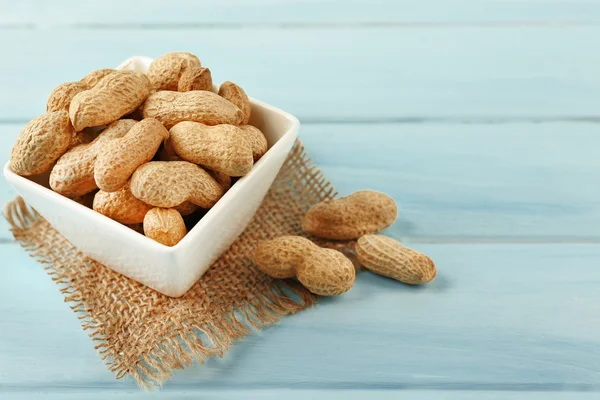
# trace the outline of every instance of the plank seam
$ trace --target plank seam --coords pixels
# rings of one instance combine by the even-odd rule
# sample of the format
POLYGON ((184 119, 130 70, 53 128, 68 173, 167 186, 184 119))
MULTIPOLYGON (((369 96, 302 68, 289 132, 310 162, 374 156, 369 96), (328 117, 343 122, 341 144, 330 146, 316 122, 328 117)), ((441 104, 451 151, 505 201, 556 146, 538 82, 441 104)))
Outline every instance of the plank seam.
POLYGON ((395 22, 381 21, 349 22, 280 22, 242 23, 179 22, 117 23, 69 23, 43 24, 26 22, 22 23, 0 23, 0 30, 37 30, 60 29, 85 30, 201 30, 210 29, 233 30, 297 29, 301 30, 308 29, 322 29, 326 30, 345 29, 387 29, 391 28, 412 29, 451 28, 506 28, 510 29, 517 28, 544 28, 551 27, 564 28, 593 26, 600 26, 600 21, 588 20, 548 20, 544 21, 534 20, 502 21, 489 20, 476 22, 472 21, 441 22, 437 21, 399 21, 395 22))

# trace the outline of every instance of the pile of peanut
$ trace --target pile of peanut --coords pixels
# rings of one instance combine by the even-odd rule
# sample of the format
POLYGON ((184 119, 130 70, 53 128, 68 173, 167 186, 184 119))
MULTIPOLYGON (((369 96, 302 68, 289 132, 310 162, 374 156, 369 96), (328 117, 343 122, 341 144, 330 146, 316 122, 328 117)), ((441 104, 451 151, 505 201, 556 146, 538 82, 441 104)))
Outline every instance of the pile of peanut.
MULTIPOLYGON (((267 140, 261 131, 250 124, 251 109, 249 100, 243 89, 231 82, 224 82, 214 94, 210 69, 203 67, 198 58, 190 53, 172 52, 154 60, 146 74, 125 70, 103 69, 94 71, 79 81, 60 84, 49 96, 46 113, 30 121, 20 133, 11 153, 10 169, 21 176, 45 176, 51 190, 74 200, 167 246, 174 246, 186 235, 190 226, 220 199, 232 184, 232 179, 246 175, 267 150, 267 140)), ((309 209, 301 223, 306 234, 325 239, 356 241, 354 248, 357 260, 364 268, 409 284, 420 284, 433 280, 436 275, 435 264, 424 254, 408 248, 391 238, 375 234, 391 225, 397 217, 397 206, 393 199, 382 193, 364 190, 346 197, 322 202, 309 209)), ((284 236, 259 243, 255 255, 256 264, 267 274, 276 278, 295 278, 313 293, 326 296, 344 293, 355 284, 356 272, 353 262, 339 251, 320 247, 308 239, 298 236, 284 236)))
MULTIPOLYGON (((325 239, 354 242, 354 250, 357 261, 365 268, 375 273, 392 278, 404 283, 415 285, 432 281, 436 275, 435 263, 426 255, 403 245, 395 240, 377 233, 393 224, 397 217, 397 205, 392 198, 382 193, 368 190, 362 190, 343 198, 330 200, 319 203, 309 209, 302 220, 302 228, 307 234, 325 239)), ((269 276, 280 279, 295 278, 311 292, 323 296, 331 296, 345 293, 353 287, 356 279, 356 269, 352 261, 341 252, 333 249, 320 247, 310 240, 300 236, 281 236, 276 238, 259 243, 255 253, 255 261, 259 268, 269 276)))
POLYGON ((173 246, 185 236, 189 226, 218 201, 231 186, 232 178, 244 176, 267 150, 267 140, 259 129, 249 124, 251 113, 250 101, 244 90, 232 82, 223 82, 218 92, 214 93, 210 69, 202 67, 199 59, 191 53, 173 52, 153 60, 146 75, 132 71, 108 69, 95 70, 79 81, 64 83, 54 89, 48 99, 46 113, 30 121, 20 133, 11 153, 10 169, 21 176, 47 175, 50 188, 60 194, 75 200, 116 221, 126 225, 167 246, 173 246), (187 228, 183 216, 189 216, 187 228))

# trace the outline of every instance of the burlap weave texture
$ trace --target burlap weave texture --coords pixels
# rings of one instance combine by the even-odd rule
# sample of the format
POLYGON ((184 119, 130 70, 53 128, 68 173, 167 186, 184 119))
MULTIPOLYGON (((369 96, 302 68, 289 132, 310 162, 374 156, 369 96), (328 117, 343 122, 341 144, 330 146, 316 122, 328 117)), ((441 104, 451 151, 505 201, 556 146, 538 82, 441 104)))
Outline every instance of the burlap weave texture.
POLYGON ((203 362, 214 355, 221 355, 237 340, 260 328, 273 324, 283 315, 293 313, 311 306, 316 298, 296 282, 274 280, 264 274, 253 264, 252 256, 258 241, 286 234, 302 234, 300 223, 302 215, 312 204, 335 197, 334 189, 317 168, 312 165, 299 141, 294 147, 258 211, 246 230, 231 247, 185 295, 179 298, 170 298, 127 278, 84 256, 63 237, 45 220, 18 198, 6 205, 5 216, 11 225, 14 237, 30 255, 40 262, 57 284, 94 342, 95 347, 110 369, 120 378, 130 374, 142 387, 158 387, 172 375, 174 369, 186 367, 194 361, 203 362))

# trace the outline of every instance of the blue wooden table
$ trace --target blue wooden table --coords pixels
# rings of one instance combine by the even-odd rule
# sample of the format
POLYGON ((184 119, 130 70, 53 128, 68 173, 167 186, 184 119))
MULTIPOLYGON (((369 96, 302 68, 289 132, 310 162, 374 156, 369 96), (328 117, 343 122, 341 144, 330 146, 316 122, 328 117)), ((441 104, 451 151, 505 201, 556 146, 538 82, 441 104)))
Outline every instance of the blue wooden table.
MULTIPOLYGON (((310 155, 343 195, 365 187, 386 192, 398 200, 401 214, 389 234, 430 255, 438 263, 438 278, 425 288, 411 288, 371 274, 361 274, 354 289, 342 297, 321 301, 317 306, 239 343, 224 357, 177 373, 155 397, 276 399, 280 398, 501 399, 596 399, 600 397, 600 137, 600 25, 600 1, 542 0, 258 0, 162 1, 0 0, 0 162, 5 163, 17 134, 28 120, 43 112, 47 96, 58 83, 77 79, 99 67, 113 67, 132 55, 157 56, 176 49, 196 53, 211 70, 215 81, 233 80, 252 96, 295 114, 302 122, 300 135, 310 155)), ((0 398, 113 399, 146 397, 130 378, 117 382, 98 357, 89 338, 51 280, 13 240, 3 219, 0 224, 0 398)), ((16 193, 0 179, 0 201, 6 202, 16 193)))

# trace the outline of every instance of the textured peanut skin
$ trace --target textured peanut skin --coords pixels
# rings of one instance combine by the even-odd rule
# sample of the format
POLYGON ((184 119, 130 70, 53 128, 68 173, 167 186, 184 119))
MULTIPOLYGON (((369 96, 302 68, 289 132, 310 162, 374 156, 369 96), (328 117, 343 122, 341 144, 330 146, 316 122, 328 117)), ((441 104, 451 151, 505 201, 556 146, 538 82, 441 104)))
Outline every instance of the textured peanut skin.
POLYGON ((99 153, 94 164, 94 177, 97 187, 104 191, 111 192, 119 190, 127 181, 139 166, 149 161, 153 158, 162 142, 168 138, 168 132, 159 121, 149 118, 136 123, 122 138, 115 139, 106 144, 99 153))
POLYGON ((322 202, 311 207, 305 215, 302 221, 303 230, 308 233, 319 237, 338 240, 357 239, 363 235, 376 233, 391 225, 397 219, 397 205, 392 198, 382 193, 368 190, 362 190, 354 193, 346 197, 322 202))
POLYGON ((153 208, 145 216, 143 223, 144 234, 148 237, 167 246, 174 246, 186 235, 187 231, 183 218, 175 209, 153 208))
POLYGON ((201 61, 193 54, 184 52, 170 52, 154 60, 149 67, 147 74, 154 91, 166 90, 177 91, 180 79, 185 73, 191 69, 199 70, 201 67, 201 61))
POLYGON ((148 205, 135 197, 131 194, 128 184, 116 192, 110 192, 98 191, 94 197, 93 206, 94 210, 116 221, 125 224, 134 224, 143 222, 147 212, 152 209, 152 206, 148 205))
POLYGON ((323 296, 332 296, 339 295, 351 289, 355 282, 356 276, 356 271, 352 262, 339 251, 331 249, 322 249, 317 253, 310 253, 305 257, 301 268, 297 269, 297 278, 310 292, 323 296))
POLYGON ((54 166, 50 175, 50 187, 56 192, 69 197, 81 196, 98 188, 94 178, 94 166, 98 154, 111 140, 122 137, 137 123, 133 120, 118 120, 109 125, 99 136, 90 143, 76 146, 71 149, 62 156, 54 166))
POLYGON ((48 171, 59 157, 65 153, 69 146, 73 133, 73 129, 69 120, 69 115, 66 110, 46 113, 30 121, 19 134, 11 152, 10 161, 10 169, 17 174, 24 176, 36 175, 48 171))
POLYGON ((251 170, 253 165, 253 157, 251 145, 245 140, 243 132, 236 126, 223 124, 214 126, 210 126, 195 122, 185 121, 177 124, 170 129, 170 141, 175 153, 185 160, 202 166, 215 171, 221 172, 230 176, 243 176, 251 170))
POLYGON ((268 275, 279 279, 292 278, 296 276, 296 267, 301 264, 306 254, 310 252, 318 252, 321 248, 308 239, 298 236, 281 236, 276 238, 258 243, 255 255, 255 260, 260 269, 268 275))
MULTIPOLYGON (((158 153, 159 159, 161 161, 185 161, 176 155, 170 144, 170 140, 166 140, 158 153)), ((199 208, 196 204, 186 201, 174 207, 182 216, 186 216, 192 214, 199 208)), ((207 171, 223 188, 223 192, 225 192, 229 189, 231 181, 231 177, 212 171, 207 171)))
POLYGON ((243 131, 245 140, 250 144, 252 148, 253 156, 255 162, 259 159, 265 154, 268 149, 268 144, 266 139, 263 133, 257 128, 251 125, 242 125, 238 127, 243 131))
POLYGON ((81 92, 74 96, 71 102, 69 110, 70 117, 75 130, 79 131, 87 127, 108 124, 137 109, 150 94, 150 84, 145 75, 132 71, 116 71, 101 79, 92 89, 81 92))
POLYGON ((159 91, 150 95, 143 105, 143 114, 144 118, 155 118, 164 124, 167 129, 182 121, 193 121, 203 123, 207 125, 228 124, 238 125, 243 120, 243 114, 241 110, 231 103, 213 92, 202 90, 196 90, 187 92, 159 91))
POLYGON ((436 275, 436 268, 434 263, 429 257, 422 253, 404 246, 394 239, 381 235, 365 235, 358 240, 355 249, 359 262, 366 268, 378 274, 392 278, 404 283, 416 285, 432 281, 436 275))
POLYGON ((204 90, 211 91, 213 84, 212 77, 211 73, 209 69, 204 67, 194 67, 185 69, 181 76, 178 83, 178 92, 185 92, 193 90, 204 90))
POLYGON ((88 90, 88 86, 81 82, 66 82, 56 87, 51 93, 47 101, 46 110, 50 112, 62 110, 69 110, 69 106, 73 97, 84 90, 88 90))
POLYGON ((132 194, 141 200, 156 207, 169 208, 176 207, 184 202, 189 201, 203 208, 210 208, 223 196, 223 189, 207 172, 197 165, 184 161, 153 161, 143 165, 134 172, 131 179, 131 188, 132 194))
POLYGON ((104 68, 104 69, 95 70, 90 73, 83 78, 82 78, 80 82, 87 86, 90 89, 96 86, 103 78, 112 73, 116 71, 115 69, 104 68))
POLYGON ((309 240, 298 236, 282 236, 277 238, 259 243, 255 253, 255 261, 259 268, 269 276, 280 279, 296 277, 307 289, 313 293, 324 296, 338 295, 350 290, 355 281, 356 273, 353 263, 341 253, 335 250, 321 248, 309 240))
POLYGON ((249 99, 244 90, 233 82, 227 81, 221 84, 218 94, 224 98, 228 100, 242 110, 244 116, 241 122, 242 126, 248 124, 251 116, 251 107, 249 99))

